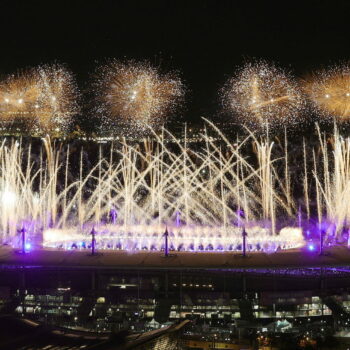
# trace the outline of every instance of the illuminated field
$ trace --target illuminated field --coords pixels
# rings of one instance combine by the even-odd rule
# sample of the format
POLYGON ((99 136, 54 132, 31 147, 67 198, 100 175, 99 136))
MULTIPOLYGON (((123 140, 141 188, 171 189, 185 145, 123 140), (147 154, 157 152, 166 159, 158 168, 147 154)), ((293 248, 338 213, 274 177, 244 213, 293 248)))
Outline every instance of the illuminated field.
MULTIPOLYGON (((185 225, 182 227, 167 227, 169 234, 169 249, 176 251, 191 251, 195 252, 206 251, 238 251, 242 250, 242 229, 238 227, 208 227, 198 226, 190 227, 185 225)), ((165 249, 164 238, 164 225, 135 225, 129 226, 105 225, 98 228, 96 249, 109 249, 135 251, 141 250, 158 251, 165 249)), ((274 252, 278 250, 290 249, 303 246, 304 242, 303 236, 301 230, 297 228, 285 228, 277 235, 271 236, 269 230, 256 226, 246 230, 249 238, 248 241, 247 250, 252 251, 274 252)), ((91 249, 91 236, 89 230, 80 230, 75 228, 66 230, 49 229, 44 232, 44 246, 63 249, 91 249)))

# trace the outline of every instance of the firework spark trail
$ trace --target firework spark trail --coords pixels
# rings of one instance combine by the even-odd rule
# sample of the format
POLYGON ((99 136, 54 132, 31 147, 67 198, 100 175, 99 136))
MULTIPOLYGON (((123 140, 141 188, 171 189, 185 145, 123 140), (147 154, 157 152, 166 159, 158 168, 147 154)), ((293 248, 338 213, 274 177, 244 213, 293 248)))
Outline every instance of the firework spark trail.
MULTIPOLYGON (((240 147, 234 148, 218 129, 208 122, 227 144, 218 144, 209 136, 205 138, 206 151, 193 149, 187 142, 177 139, 166 130, 160 135, 154 134, 154 138, 142 144, 130 145, 124 139, 115 150, 115 162, 101 155, 97 163, 84 176, 80 173, 77 179, 68 182, 66 176, 70 162, 64 163, 69 157, 61 157, 61 149, 54 146, 47 137, 43 142, 43 151, 39 167, 35 167, 33 161, 19 144, 4 144, 0 149, 0 240, 15 242, 18 231, 25 222, 34 227, 28 230, 28 236, 39 228, 44 230, 48 245, 69 247, 76 240, 88 239, 89 225, 97 225, 105 233, 101 241, 106 248, 111 244, 117 250, 121 239, 121 246, 127 249, 129 243, 161 249, 161 234, 165 224, 169 226, 173 244, 179 249, 208 249, 223 250, 238 249, 241 241, 241 228, 234 224, 237 220, 237 207, 244 208, 246 216, 239 221, 244 222, 249 233, 249 241, 254 249, 274 249, 279 246, 284 249, 301 245, 303 241, 301 233, 292 229, 279 236, 270 234, 278 231, 273 227, 269 228, 268 221, 275 225, 275 210, 286 211, 288 206, 285 200, 285 194, 275 187, 275 181, 271 181, 271 175, 274 171, 273 158, 265 152, 260 152, 266 159, 261 161, 256 170, 244 157, 240 147), (107 226, 103 223, 112 208, 118 211, 118 219, 115 224, 107 226), (63 175, 65 189, 58 191, 58 179, 63 175), (226 157, 225 149, 230 149, 232 154, 226 157), (175 226, 179 214, 181 223, 175 226), (259 220, 264 220, 264 228, 259 224, 259 220), (90 187, 87 183, 95 183, 94 188, 90 187), (34 187, 34 183, 40 183, 39 188, 34 187), (25 161, 25 170, 20 168, 25 161)), ((242 144, 252 141, 252 137, 248 137, 242 144)), ((261 143, 263 149, 273 145, 261 143)))
MULTIPOLYGON (((322 135, 318 126, 317 129, 319 136, 320 150, 323 163, 323 173, 317 171, 319 167, 315 160, 313 172, 316 184, 317 205, 319 222, 321 224, 324 215, 327 220, 335 225, 335 232, 337 238, 341 238, 341 234, 344 227, 348 226, 350 222, 350 208, 348 200, 350 196, 350 138, 343 138, 339 133, 337 128, 335 128, 333 138, 333 145, 329 147, 326 140, 322 135), (331 147, 332 152, 329 151, 331 147)), ((331 236, 334 232, 326 232, 331 236)), ((329 230, 332 231, 332 226, 329 230)))
POLYGON ((255 63, 248 63, 234 76, 229 79, 220 91, 223 105, 227 112, 236 114, 245 123, 251 126, 263 126, 268 123, 270 126, 291 124, 295 124, 299 122, 305 106, 304 100, 296 82, 285 72, 281 69, 262 61, 255 63))
POLYGON ((349 120, 350 116, 350 69, 349 65, 339 65, 316 72, 304 81, 304 88, 315 109, 317 114, 321 115, 321 117, 335 117, 339 121, 349 120))
POLYGON ((172 113, 180 103, 184 95, 184 86, 180 79, 175 73, 161 74, 157 68, 152 67, 149 63, 129 61, 125 63, 114 60, 99 69, 95 84, 98 106, 97 110, 103 117, 107 125, 113 125, 116 123, 124 123, 135 132, 140 128, 144 130, 149 127, 155 128, 163 125, 164 119, 172 113))

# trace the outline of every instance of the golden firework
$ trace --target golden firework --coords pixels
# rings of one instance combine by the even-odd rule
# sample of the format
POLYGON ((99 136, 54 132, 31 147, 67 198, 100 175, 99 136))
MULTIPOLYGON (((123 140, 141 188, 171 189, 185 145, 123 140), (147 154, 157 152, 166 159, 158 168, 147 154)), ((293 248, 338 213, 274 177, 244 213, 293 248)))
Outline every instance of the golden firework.
POLYGON ((40 95, 40 90, 36 76, 32 70, 27 72, 21 72, 15 75, 12 75, 0 83, 0 114, 2 119, 8 122, 18 118, 30 120, 35 112, 36 104, 40 95))
POLYGON ((107 117, 108 121, 113 123, 119 121, 126 123, 133 126, 141 127, 162 125, 165 117, 174 110, 179 103, 184 93, 183 85, 180 79, 174 73, 166 74, 161 74, 158 69, 152 67, 149 63, 129 61, 124 63, 114 60, 100 69, 97 79, 97 97, 98 111, 102 113, 107 117))
POLYGON ((0 82, 0 117, 2 121, 8 124, 16 120, 22 121, 29 127, 42 132, 64 131, 72 115, 78 113, 78 106, 77 102, 78 94, 75 82, 71 74, 61 65, 53 64, 55 65, 48 65, 15 74, 0 82))
POLYGON ((302 95, 299 91, 297 83, 283 70, 265 62, 260 62, 246 64, 236 75, 229 79, 221 91, 224 108, 231 113, 235 113, 238 117, 243 119, 245 123, 256 125, 262 125, 269 123, 270 125, 279 124, 293 123, 298 121, 304 106, 304 102, 302 95))
POLYGON ((306 79, 304 86, 306 92, 317 111, 322 113, 323 116, 332 116, 341 121, 348 120, 350 117, 350 67, 347 65, 338 65, 340 66, 335 66, 329 69, 322 70, 313 74, 309 79, 306 79))
POLYGON ((41 91, 40 97, 37 102, 38 106, 36 116, 39 127, 44 130, 54 130, 59 131, 65 129, 69 123, 72 116, 78 113, 79 111, 78 99, 79 95, 76 83, 71 73, 62 65, 55 64, 51 65, 42 66, 36 69, 38 78, 40 93, 41 91))

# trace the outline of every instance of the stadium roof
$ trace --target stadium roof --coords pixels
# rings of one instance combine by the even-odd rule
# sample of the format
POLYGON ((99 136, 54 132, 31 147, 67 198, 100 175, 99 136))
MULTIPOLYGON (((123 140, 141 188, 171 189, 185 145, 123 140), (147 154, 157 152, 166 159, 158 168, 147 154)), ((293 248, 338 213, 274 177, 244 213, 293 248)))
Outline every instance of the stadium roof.
POLYGON ((102 251, 93 256, 86 250, 72 250, 66 251, 62 250, 44 249, 33 250, 24 254, 3 245, 0 249, 0 265, 4 267, 29 267, 51 268, 100 269, 117 269, 121 268, 132 269, 228 269, 241 268, 245 269, 301 267, 321 267, 350 266, 350 256, 348 247, 340 246, 328 248, 322 256, 315 252, 309 252, 303 249, 288 250, 269 254, 261 252, 250 252, 246 258, 237 252, 173 252, 167 257, 161 252, 140 251, 136 252, 120 251, 102 251))

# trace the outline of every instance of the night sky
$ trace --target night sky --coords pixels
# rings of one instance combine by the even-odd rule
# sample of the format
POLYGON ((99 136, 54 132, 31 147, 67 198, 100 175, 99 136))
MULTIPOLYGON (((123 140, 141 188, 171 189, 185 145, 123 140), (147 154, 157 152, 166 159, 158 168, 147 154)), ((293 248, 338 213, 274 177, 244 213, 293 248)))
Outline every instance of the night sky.
POLYGON ((2 0, 0 4, 1 47, 0 72, 6 74, 18 69, 56 60, 67 64, 76 74, 82 88, 96 64, 108 58, 120 58, 147 59, 165 69, 176 69, 180 71, 188 89, 185 119, 196 121, 202 116, 214 116, 218 111, 217 91, 236 67, 251 58, 267 59, 287 68, 300 76, 311 69, 350 59, 350 28, 349 23, 350 1, 242 1, 209 0, 195 1, 92 1, 28 1, 2 0))

